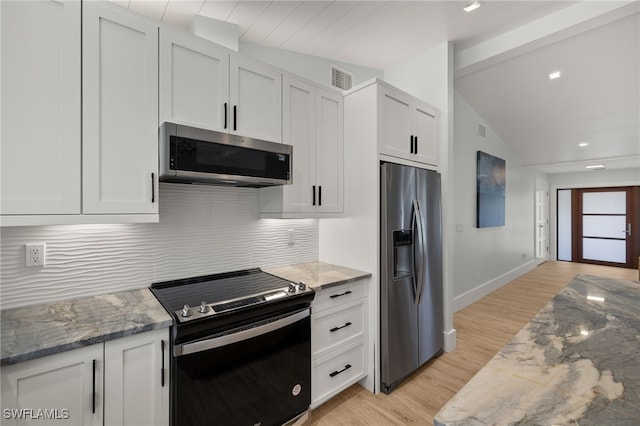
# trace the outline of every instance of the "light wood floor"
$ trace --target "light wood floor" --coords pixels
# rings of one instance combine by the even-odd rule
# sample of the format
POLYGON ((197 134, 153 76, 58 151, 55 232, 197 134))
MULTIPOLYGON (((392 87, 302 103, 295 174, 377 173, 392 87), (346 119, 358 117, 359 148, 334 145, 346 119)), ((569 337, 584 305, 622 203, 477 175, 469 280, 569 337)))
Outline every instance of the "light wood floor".
POLYGON ((444 354, 428 363, 408 378, 389 395, 383 394, 374 395, 358 385, 354 385, 312 412, 306 425, 432 425, 434 416, 509 340, 577 274, 585 274, 632 280, 638 280, 638 270, 615 268, 592 265, 562 262, 546 262, 530 272, 513 281, 471 305, 454 314, 454 326, 457 331, 457 349, 453 352, 444 354))

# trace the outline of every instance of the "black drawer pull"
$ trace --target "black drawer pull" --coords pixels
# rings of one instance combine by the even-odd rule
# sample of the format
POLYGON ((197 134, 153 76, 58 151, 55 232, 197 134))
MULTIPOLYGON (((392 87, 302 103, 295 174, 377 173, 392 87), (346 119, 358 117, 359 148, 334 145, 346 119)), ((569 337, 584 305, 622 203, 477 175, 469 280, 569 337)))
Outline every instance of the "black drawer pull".
POLYGON ((350 364, 346 364, 344 368, 342 370, 336 371, 333 372, 329 374, 331 376, 329 377, 334 377, 343 372, 351 368, 351 366, 350 364))
POLYGON ((331 332, 335 332, 339 330, 349 326, 353 324, 350 322, 346 322, 343 326, 331 328, 330 331, 331 332))
POLYGON ((349 290, 345 292, 340 294, 331 295, 330 298, 335 298, 347 295, 353 293, 349 290))

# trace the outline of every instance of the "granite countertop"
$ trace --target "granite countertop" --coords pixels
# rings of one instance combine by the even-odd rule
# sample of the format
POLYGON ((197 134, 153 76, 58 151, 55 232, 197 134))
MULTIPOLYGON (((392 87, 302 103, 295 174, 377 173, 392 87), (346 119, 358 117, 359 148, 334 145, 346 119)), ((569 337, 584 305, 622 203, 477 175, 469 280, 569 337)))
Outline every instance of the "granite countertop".
POLYGON ((434 422, 436 426, 503 425, 527 424, 534 425, 635 425, 640 424, 640 322, 640 283, 592 276, 577 276, 562 290, 484 367, 450 400, 436 416, 434 422))
POLYGON ((321 262, 314 261, 290 265, 278 268, 264 269, 264 272, 274 275, 295 283, 302 281, 315 290, 319 290, 337 285, 371 277, 371 273, 321 262))
POLYGON ((148 289, 139 289, 130 291, 72 299, 6 310, 0 312, 1 346, 1 365, 8 365, 72 349, 172 325, 172 319, 148 289))

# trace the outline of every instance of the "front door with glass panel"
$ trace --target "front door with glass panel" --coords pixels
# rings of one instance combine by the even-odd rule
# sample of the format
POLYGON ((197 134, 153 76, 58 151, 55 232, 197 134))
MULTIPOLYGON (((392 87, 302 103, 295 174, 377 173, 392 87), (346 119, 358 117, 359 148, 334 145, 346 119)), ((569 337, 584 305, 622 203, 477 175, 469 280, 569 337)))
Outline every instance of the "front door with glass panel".
POLYGON ((578 262, 591 263, 625 267, 633 267, 633 251, 634 234, 637 230, 633 229, 636 214, 633 210, 634 200, 632 188, 613 188, 603 189, 592 188, 588 189, 579 189, 577 195, 577 234, 578 262))

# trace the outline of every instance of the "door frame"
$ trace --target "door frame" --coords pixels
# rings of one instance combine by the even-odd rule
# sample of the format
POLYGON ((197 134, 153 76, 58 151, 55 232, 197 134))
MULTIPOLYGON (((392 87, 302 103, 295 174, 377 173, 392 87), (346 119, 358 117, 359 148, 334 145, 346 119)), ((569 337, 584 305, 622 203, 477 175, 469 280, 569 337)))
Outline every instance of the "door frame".
POLYGON ((596 187, 574 188, 572 190, 572 261, 575 262, 638 269, 638 258, 640 251, 640 186, 615 186, 613 187, 596 187), (631 223, 631 238, 626 238, 626 260, 625 264, 587 259, 582 258, 582 233, 581 231, 583 222, 582 207, 582 194, 590 192, 619 192, 621 191, 627 192, 627 198, 626 202, 627 212, 626 211, 627 223, 631 223))
POLYGON ((535 183, 534 200, 534 256, 537 261, 545 261, 549 259, 550 255, 550 189, 549 182, 541 179, 536 179, 535 183), (539 233, 538 231, 541 226, 545 228, 543 232, 546 240, 546 246, 544 252, 544 256, 538 256, 539 251, 538 249, 540 242, 539 233), (544 201, 543 205, 547 207, 543 213, 540 209, 539 198, 538 194, 542 194, 544 201))

